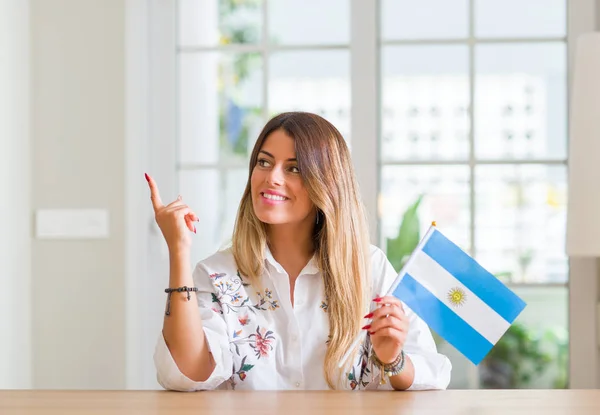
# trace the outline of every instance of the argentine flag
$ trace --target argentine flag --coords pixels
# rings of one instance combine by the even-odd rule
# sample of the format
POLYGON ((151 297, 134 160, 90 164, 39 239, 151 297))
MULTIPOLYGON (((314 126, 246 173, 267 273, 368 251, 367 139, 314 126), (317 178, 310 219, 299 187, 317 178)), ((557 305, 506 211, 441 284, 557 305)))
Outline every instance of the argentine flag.
POLYGON ((403 268, 391 288, 390 293, 405 303, 436 332, 475 364, 479 364, 482 360, 508 329, 527 304, 456 245, 439 232, 434 224, 425 235, 403 268))

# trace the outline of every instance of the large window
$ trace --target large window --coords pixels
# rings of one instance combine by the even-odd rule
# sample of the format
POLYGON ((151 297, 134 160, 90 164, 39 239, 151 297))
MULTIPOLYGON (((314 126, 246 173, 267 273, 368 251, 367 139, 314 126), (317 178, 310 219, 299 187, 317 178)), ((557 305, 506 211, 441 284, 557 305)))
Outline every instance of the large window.
POLYGON ((419 209, 422 231, 435 219, 446 234, 477 258, 485 267, 509 284, 529 303, 529 307, 480 368, 479 377, 468 362, 440 341, 440 347, 453 356, 455 371, 454 387, 566 387, 567 259, 564 252, 566 217, 567 72, 566 33, 566 1, 428 0, 417 2, 405 0, 382 0, 380 4, 381 148, 381 217, 383 239, 396 237, 404 212, 422 195, 419 209))
POLYGON ((179 0, 178 11, 178 165, 181 191, 208 227, 203 238, 194 245, 194 258, 204 258, 229 240, 238 204, 248 176, 247 159, 262 126, 274 114, 285 111, 296 110, 315 112, 327 118, 337 126, 349 141, 350 135, 350 73, 349 48, 350 26, 349 19, 350 5, 347 0, 323 1, 305 0, 300 8, 291 0, 270 1, 254 0, 179 0))
POLYGON ((567 130, 567 65, 566 0, 383 0, 376 2, 349 0, 316 1, 266 0, 179 0, 177 15, 177 172, 180 191, 203 221, 203 237, 195 240, 193 259, 202 259, 229 241, 238 204, 248 176, 247 158, 260 129, 272 114, 293 109, 319 113, 339 127, 351 147, 372 147, 379 156, 373 164, 362 159, 370 152, 353 151, 353 159, 372 170, 368 177, 378 177, 379 197, 370 212, 372 228, 379 229, 378 244, 385 249, 389 238, 396 238, 405 211, 420 199, 417 211, 422 233, 434 219, 441 230, 521 295, 530 304, 484 365, 476 368, 440 339, 439 346, 454 362, 452 387, 565 387, 567 379, 567 259, 564 255, 566 194, 567 130), (352 122, 364 116, 357 108, 378 108, 376 127, 367 135, 353 135, 352 122), (351 95, 351 91, 369 91, 355 86, 364 81, 354 65, 371 68, 379 87, 376 95, 351 95), (365 38, 374 38, 378 53, 363 57, 350 55, 364 49, 352 47, 365 38), (378 18, 374 25, 355 24, 360 13, 375 10, 378 18))

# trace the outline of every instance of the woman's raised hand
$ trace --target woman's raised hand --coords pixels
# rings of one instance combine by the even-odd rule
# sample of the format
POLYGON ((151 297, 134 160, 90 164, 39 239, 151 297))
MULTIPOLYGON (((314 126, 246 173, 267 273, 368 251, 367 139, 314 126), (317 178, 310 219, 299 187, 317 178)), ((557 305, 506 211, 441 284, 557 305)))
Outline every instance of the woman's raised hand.
POLYGON ((156 182, 148 174, 144 174, 150 188, 152 205, 155 213, 155 219, 164 237, 170 252, 174 252, 182 249, 186 250, 190 248, 192 242, 190 232, 196 233, 196 228, 193 222, 198 222, 198 218, 191 208, 185 204, 180 196, 174 201, 166 205, 163 205, 156 182))

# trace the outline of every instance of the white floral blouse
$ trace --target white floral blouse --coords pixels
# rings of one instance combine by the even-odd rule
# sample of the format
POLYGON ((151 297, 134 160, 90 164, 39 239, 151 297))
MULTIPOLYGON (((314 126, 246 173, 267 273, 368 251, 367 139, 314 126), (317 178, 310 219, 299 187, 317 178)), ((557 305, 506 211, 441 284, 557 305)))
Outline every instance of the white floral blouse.
MULTIPOLYGON (((288 274, 267 249, 265 271, 262 277, 262 291, 256 292, 238 272, 231 250, 220 251, 197 264, 193 273, 194 285, 199 288, 197 298, 207 341, 217 366, 205 382, 195 382, 181 373, 173 359, 161 333, 156 348, 154 358, 159 383, 166 389, 186 391, 221 389, 271 390, 328 390, 323 368, 329 329, 323 282, 314 257, 304 268, 297 279, 294 294, 294 307, 291 303, 288 274)), ((410 326, 404 350, 413 362, 416 374, 410 390, 445 389, 450 382, 451 364, 445 356, 438 353, 428 326, 404 304, 410 326)), ((370 362, 371 347, 368 337, 352 369, 345 377, 345 387, 350 390, 391 388, 389 381, 381 386, 379 369, 370 362)), ((385 294, 395 279, 397 274, 381 250, 373 246, 371 250, 372 276, 373 280, 372 297, 385 294)))

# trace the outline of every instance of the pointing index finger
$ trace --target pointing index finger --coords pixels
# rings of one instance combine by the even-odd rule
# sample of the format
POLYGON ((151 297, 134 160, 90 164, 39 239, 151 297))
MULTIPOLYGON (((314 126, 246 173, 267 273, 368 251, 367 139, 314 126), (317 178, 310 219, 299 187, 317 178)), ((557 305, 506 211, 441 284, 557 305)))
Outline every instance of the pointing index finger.
POLYGON ((151 199, 153 207, 155 211, 163 207, 162 200, 161 200, 158 188, 154 179, 147 174, 145 174, 145 176, 149 186, 151 194, 151 199))

